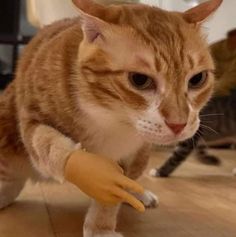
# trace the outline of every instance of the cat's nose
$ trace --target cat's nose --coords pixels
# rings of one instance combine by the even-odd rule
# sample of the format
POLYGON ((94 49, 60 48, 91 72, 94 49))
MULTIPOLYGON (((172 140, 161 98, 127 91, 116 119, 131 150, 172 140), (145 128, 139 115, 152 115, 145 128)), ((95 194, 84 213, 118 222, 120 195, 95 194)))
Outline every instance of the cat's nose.
POLYGON ((166 121, 165 122, 166 124, 174 133, 175 134, 177 135, 178 134, 185 128, 186 124, 187 123, 183 124, 170 123, 166 121))

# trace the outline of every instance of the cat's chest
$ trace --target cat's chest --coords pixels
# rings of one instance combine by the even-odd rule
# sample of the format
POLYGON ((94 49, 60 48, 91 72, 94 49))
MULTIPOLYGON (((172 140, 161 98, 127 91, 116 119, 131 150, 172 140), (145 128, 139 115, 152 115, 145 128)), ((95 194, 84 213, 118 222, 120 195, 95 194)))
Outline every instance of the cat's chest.
POLYGON ((81 142, 84 147, 87 151, 91 152, 105 156, 114 160, 128 159, 134 155, 143 145, 143 141, 135 132, 130 129, 121 126, 119 127, 115 127, 104 129, 97 127, 92 126, 87 130, 87 134, 81 142))

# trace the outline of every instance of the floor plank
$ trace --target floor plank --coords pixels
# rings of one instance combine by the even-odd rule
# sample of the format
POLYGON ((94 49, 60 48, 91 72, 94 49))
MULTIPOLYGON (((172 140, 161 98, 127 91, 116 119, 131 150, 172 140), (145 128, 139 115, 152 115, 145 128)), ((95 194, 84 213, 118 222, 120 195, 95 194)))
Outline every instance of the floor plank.
POLYGON ((16 202, 11 206, 0 211, 0 236, 3 237, 55 237, 50 221, 50 217, 49 216, 46 208, 44 199, 41 192, 39 185, 28 184, 21 194, 16 202))

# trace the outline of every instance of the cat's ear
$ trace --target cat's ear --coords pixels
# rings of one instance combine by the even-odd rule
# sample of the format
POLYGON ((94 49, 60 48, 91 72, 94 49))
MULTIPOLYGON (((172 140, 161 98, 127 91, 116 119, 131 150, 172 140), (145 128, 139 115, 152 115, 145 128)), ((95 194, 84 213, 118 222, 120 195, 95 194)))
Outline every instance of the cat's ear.
POLYGON ((183 13, 183 16, 185 20, 189 23, 195 23, 193 24, 201 23, 213 13, 216 11, 223 1, 224 0, 209 0, 183 13))
POLYGON ((85 37, 87 41, 91 43, 95 41, 98 37, 103 38, 103 34, 104 30, 110 25, 98 17, 105 14, 105 7, 99 4, 98 4, 92 0, 72 0, 72 2, 77 9, 78 10, 82 28, 85 37))
POLYGON ((75 7, 84 12, 90 15, 97 16, 97 17, 101 16, 105 13, 106 7, 97 3, 92 0, 72 0, 72 4, 73 3, 75 7))
POLYGON ((104 32, 109 28, 109 23, 106 22, 98 18, 87 14, 81 11, 80 12, 80 20, 83 33, 86 40, 90 43, 92 43, 97 39, 105 40, 104 32))

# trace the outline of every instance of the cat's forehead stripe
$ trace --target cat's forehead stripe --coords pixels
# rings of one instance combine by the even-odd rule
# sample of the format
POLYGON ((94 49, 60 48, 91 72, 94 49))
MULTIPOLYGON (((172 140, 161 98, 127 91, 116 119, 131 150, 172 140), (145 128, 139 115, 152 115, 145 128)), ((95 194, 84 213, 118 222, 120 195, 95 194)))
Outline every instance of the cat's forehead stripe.
POLYGON ((160 73, 162 66, 162 65, 160 61, 157 57, 154 57, 155 63, 155 67, 158 73, 159 71, 160 73))
POLYGON ((182 67, 182 64, 185 60, 185 50, 183 44, 184 44, 182 33, 180 37, 180 39, 176 32, 172 31, 167 34, 167 33, 160 30, 160 31, 157 36, 153 35, 153 32, 149 32, 144 33, 142 32, 141 36, 152 48, 155 55, 155 63, 156 69, 157 71, 161 71, 163 64, 170 66, 171 64, 174 68, 178 67, 182 67))
MULTIPOLYGON (((160 65, 164 64, 163 63, 163 59, 166 65, 170 64, 169 63, 168 55, 167 55, 161 50, 157 51, 159 52, 158 57, 160 57, 159 60, 162 59, 162 62, 160 62, 160 65)), ((157 59, 158 61, 158 58, 157 59)))
POLYGON ((187 56, 188 62, 190 66, 190 69, 193 69, 194 67, 194 61, 192 57, 188 54, 187 56))
POLYGON ((142 67, 147 68, 147 69, 151 67, 148 61, 143 58, 138 56, 137 58, 136 56, 137 64, 138 64, 142 67))
MULTIPOLYGON (((131 12, 133 17, 129 18, 128 24, 135 28, 136 32, 142 39, 146 46, 152 48, 154 54, 155 60, 154 58, 156 70, 160 72, 163 69, 174 72, 168 72, 172 74, 177 70, 181 70, 185 68, 187 71, 192 70, 197 66, 198 62, 196 55, 195 54, 195 59, 190 53, 189 55, 189 50, 197 50, 192 40, 202 40, 199 37, 199 32, 197 28, 192 27, 183 20, 181 16, 177 14, 167 13, 159 9, 151 8, 153 9, 148 8, 146 13, 143 17, 143 21, 140 21, 140 15, 138 11, 131 12), (196 34, 197 38, 194 37, 196 34)), ((199 55, 201 51, 200 49, 199 55)), ((186 72, 182 72, 183 74, 186 72)))

